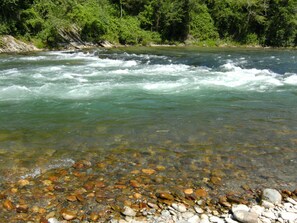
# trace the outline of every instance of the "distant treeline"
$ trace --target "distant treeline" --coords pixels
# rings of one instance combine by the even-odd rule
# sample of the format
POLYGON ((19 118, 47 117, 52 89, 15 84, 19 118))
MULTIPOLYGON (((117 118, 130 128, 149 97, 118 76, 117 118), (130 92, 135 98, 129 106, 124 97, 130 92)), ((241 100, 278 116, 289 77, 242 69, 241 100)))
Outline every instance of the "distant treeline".
POLYGON ((114 43, 127 44, 167 43, 186 42, 193 44, 215 44, 227 42, 250 45, 249 44, 266 46, 285 47, 297 45, 297 0, 0 0, 0 35, 7 34, 34 41, 44 46, 53 46, 62 41, 61 33, 77 33, 82 41, 97 42, 107 40, 114 43))

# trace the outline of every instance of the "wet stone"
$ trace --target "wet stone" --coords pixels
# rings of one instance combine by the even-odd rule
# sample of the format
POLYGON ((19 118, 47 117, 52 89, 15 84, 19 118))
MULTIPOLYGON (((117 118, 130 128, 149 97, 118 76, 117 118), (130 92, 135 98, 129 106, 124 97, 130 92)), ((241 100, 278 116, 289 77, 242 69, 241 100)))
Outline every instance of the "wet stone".
POLYGON ((198 197, 207 197, 208 195, 207 191, 205 189, 201 188, 199 190, 198 188, 195 192, 195 195, 198 197))
POLYGON ((146 174, 151 175, 155 173, 156 171, 153 169, 142 169, 142 172, 146 174))
POLYGON ((95 186, 93 182, 88 182, 86 183, 85 183, 83 187, 87 190, 89 190, 89 191, 94 189, 95 186))
POLYGON ((3 202, 3 206, 6 210, 10 210, 14 209, 14 206, 12 202, 8 199, 7 199, 3 202))
POLYGON ((78 194, 76 194, 76 199, 81 202, 83 202, 85 200, 83 196, 84 195, 78 194))
POLYGON ((171 194, 164 192, 157 192, 156 195, 156 197, 161 199, 168 200, 174 200, 174 198, 171 194))
POLYGON ((30 184, 29 180, 25 179, 22 179, 18 181, 18 184, 20 187, 24 187, 30 184))
POLYGON ((65 188, 58 185, 55 185, 53 188, 54 190, 60 192, 64 192, 66 189, 65 188))
POLYGON ((19 204, 21 205, 16 205, 16 209, 17 213, 28 213, 29 207, 28 206, 24 204, 19 204))
POLYGON ((77 201, 77 197, 74 195, 70 195, 66 197, 67 200, 71 202, 77 201))
POLYGON ((184 192, 186 195, 194 194, 192 193, 194 192, 193 189, 189 188, 187 189, 185 189, 184 192))
POLYGON ((62 217, 66 220, 72 220, 76 218, 77 217, 77 213, 75 211, 67 210, 63 210, 61 214, 62 214, 62 217))
POLYGON ((90 218, 91 219, 89 220, 96 221, 98 220, 100 216, 96 213, 92 212, 94 213, 91 213, 90 218))
POLYGON ((123 215, 131 217, 135 217, 136 216, 136 212, 131 208, 127 206, 125 206, 123 211, 122 212, 123 215))
POLYGON ((215 185, 220 185, 222 180, 220 177, 214 176, 210 178, 210 182, 215 185))

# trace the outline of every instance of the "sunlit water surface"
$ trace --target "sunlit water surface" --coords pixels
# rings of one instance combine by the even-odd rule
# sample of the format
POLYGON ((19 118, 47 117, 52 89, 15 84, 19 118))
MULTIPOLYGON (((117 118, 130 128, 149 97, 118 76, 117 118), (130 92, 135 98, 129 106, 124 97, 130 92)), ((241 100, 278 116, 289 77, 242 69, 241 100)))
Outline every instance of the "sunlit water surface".
POLYGON ((99 160, 114 154, 128 159, 136 153, 141 153, 149 166, 151 160, 156 160, 156 164, 179 166, 180 171, 190 173, 197 181, 204 176, 204 171, 209 170, 220 169, 225 180, 225 186, 231 188, 246 183, 253 186, 270 185, 277 187, 295 187, 297 180, 297 51, 231 49, 149 48, 127 48, 108 50, 99 49, 86 52, 45 52, 27 55, 0 55, 0 181, 10 180, 20 176, 37 175, 46 170, 52 168, 71 165, 73 161, 84 157, 99 160), (164 160, 157 157, 169 157, 164 160))

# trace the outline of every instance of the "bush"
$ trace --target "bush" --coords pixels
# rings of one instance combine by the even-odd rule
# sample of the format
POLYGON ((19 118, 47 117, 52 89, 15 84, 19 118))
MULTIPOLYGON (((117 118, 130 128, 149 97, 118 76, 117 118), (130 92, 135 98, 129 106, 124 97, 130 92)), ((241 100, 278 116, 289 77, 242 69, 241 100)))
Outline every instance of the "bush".
POLYGON ((91 42, 98 42, 102 40, 102 36, 106 34, 108 29, 108 24, 106 24, 102 21, 97 19, 94 20, 86 23, 82 29, 81 33, 82 39, 91 42))
POLYGON ((247 34, 247 35, 244 42, 246 43, 244 44, 253 45, 257 45, 259 44, 259 40, 257 34, 253 33, 249 33, 251 34, 247 34))

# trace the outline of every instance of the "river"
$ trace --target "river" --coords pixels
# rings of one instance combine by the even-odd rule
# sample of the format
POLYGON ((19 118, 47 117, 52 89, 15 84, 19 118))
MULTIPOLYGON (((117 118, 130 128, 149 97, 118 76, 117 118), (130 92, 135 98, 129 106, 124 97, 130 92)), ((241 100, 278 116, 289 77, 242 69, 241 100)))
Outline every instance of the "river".
MULTIPOLYGON (((19 177, 36 176, 49 169, 64 166, 70 166, 77 159, 107 160, 111 155, 115 159, 143 165, 160 164, 168 168, 168 175, 177 176, 186 176, 191 181, 198 181, 210 176, 216 172, 224 179, 224 187, 230 189, 246 184, 256 187, 268 185, 281 188, 293 188, 297 181, 297 51, 285 50, 257 49, 167 48, 135 48, 131 47, 106 50, 41 52, 23 55, 0 54, 0 181, 12 180, 19 177), (172 166, 178 173, 170 173, 172 166)), ((114 168, 122 168, 120 163, 114 168)))

